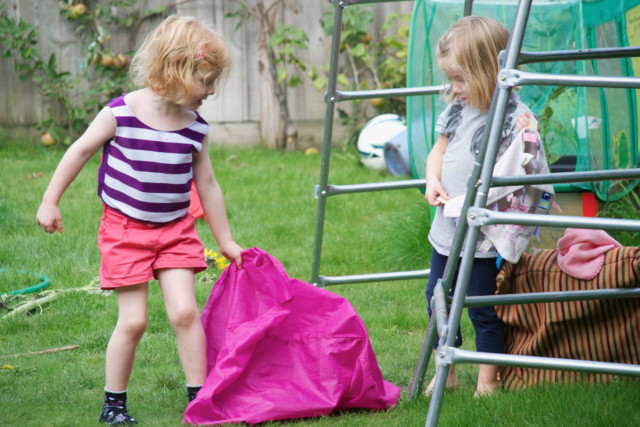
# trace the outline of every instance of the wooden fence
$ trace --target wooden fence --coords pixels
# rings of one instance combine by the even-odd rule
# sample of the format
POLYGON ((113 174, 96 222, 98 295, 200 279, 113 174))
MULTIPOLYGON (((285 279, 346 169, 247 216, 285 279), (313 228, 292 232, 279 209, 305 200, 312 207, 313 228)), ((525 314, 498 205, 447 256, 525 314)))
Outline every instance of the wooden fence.
MULTIPOLYGON (((224 35, 230 47, 233 62, 232 70, 220 92, 213 101, 208 101, 199 109, 206 120, 213 124, 212 139, 213 143, 236 144, 254 144, 259 142, 259 120, 257 44, 257 33, 254 21, 248 21, 237 29, 238 20, 226 17, 227 13, 237 10, 237 4, 230 0, 189 0, 180 2, 173 9, 174 13, 184 16, 195 16, 211 25, 224 35)), ((45 59, 52 53, 57 55, 59 69, 79 74, 86 50, 73 28, 60 12, 59 0, 3 0, 8 16, 18 19, 23 19, 36 27, 39 35, 38 48, 45 59)), ((10 58, 0 57, 0 128, 26 131, 47 115, 48 109, 33 82, 20 80, 15 72, 13 62, 10 58)), ((325 0, 290 0, 290 7, 281 16, 282 22, 303 28, 309 38, 309 49, 299 54, 305 62, 317 68, 329 66, 330 38, 324 36, 319 20, 324 11, 330 9, 330 3, 325 0)), ((306 82, 301 86, 288 90, 287 96, 292 117, 300 129, 299 143, 313 145, 321 141, 325 106, 322 93, 317 91, 310 83, 306 82)), ((160 20, 146 23, 132 40, 129 34, 115 34, 108 46, 115 51, 127 51, 137 47, 145 33, 152 29, 160 20)), ((376 5, 374 11, 376 17, 372 33, 378 30, 390 12, 411 13, 413 1, 376 5)), ((151 8, 176 3, 176 0, 138 0, 141 6, 151 8)), ((76 95, 81 100, 89 86, 80 89, 76 95)))

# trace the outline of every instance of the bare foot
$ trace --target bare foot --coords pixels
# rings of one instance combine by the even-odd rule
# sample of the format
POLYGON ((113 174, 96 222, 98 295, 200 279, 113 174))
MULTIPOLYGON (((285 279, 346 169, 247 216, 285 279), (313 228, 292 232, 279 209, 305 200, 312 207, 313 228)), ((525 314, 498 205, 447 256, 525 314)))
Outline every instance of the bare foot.
POLYGON ((496 392, 501 387, 501 383, 499 380, 499 366, 483 364, 479 364, 479 370, 476 391, 473 396, 477 398, 490 396, 496 392))
POLYGON ((497 392, 501 386, 501 382, 496 382, 492 383, 484 383, 478 384, 474 396, 476 398, 481 398, 490 396, 497 392))
MULTIPOLYGON (((450 368, 446 383, 445 390, 453 390, 457 388, 458 384, 458 380, 454 370, 450 368)), ((425 390, 425 396, 430 398, 433 393, 435 386, 435 376, 434 376, 425 390)))

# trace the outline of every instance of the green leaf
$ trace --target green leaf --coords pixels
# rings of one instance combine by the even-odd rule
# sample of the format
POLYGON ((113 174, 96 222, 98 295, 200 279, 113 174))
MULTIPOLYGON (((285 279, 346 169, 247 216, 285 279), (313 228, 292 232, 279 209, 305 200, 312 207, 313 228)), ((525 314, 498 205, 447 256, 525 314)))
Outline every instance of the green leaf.
POLYGON ((313 80, 313 84, 315 88, 315 89, 319 91, 327 88, 327 78, 323 76, 321 76, 313 80))
POLYGON ((337 83, 338 83, 346 87, 348 87, 350 86, 350 82, 349 80, 344 74, 340 73, 337 77, 337 83))
POLYGON ((277 67, 276 74, 277 74, 277 78, 276 79, 278 83, 280 83, 286 80, 288 75, 286 68, 282 67, 277 67))
POLYGON ((288 86, 289 86, 293 88, 297 87, 302 84, 303 81, 302 80, 299 76, 293 76, 289 79, 288 86))

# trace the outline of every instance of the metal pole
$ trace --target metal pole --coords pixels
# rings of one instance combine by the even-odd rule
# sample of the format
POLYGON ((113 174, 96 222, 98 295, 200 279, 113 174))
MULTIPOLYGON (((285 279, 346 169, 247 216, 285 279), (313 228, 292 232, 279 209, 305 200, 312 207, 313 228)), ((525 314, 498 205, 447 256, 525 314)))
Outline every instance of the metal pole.
POLYGON ((464 7, 463 15, 466 16, 470 16, 472 13, 473 0, 465 0, 464 7))
POLYGON ((444 357, 452 363, 477 363, 507 366, 527 367, 545 369, 553 369, 580 372, 591 372, 615 375, 640 376, 640 366, 621 363, 605 362, 585 360, 553 358, 547 357, 506 354, 485 353, 458 349, 450 349, 450 353, 444 357))
POLYGON ((577 216, 544 215, 540 214, 526 214, 510 212, 498 212, 486 209, 473 207, 469 209, 467 217, 469 224, 478 227, 496 224, 533 225, 556 227, 573 227, 591 229, 600 229, 626 231, 640 231, 640 220, 613 218, 592 218, 577 216))
POLYGON ((331 151, 333 136, 333 125, 335 110, 335 100, 340 39, 342 20, 342 14, 345 3, 340 0, 334 0, 334 20, 333 24, 334 32, 332 40, 332 45, 327 95, 325 100, 326 106, 322 151, 322 158, 318 190, 318 199, 316 215, 316 223, 315 228, 310 283, 317 284, 320 265, 326 207, 326 190, 328 179, 331 151))

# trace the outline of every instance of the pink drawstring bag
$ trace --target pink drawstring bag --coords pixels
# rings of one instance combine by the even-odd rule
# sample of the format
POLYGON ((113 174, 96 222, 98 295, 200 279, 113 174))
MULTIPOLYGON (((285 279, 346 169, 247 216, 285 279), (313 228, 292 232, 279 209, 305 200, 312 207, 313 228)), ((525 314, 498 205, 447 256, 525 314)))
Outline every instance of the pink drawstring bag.
POLYGON ((557 263, 560 269, 566 274, 575 278, 583 280, 593 280, 600 272, 604 262, 606 252, 616 247, 621 247, 621 244, 603 230, 567 228, 564 235, 557 242, 557 263))
POLYGON ((356 408, 383 410, 395 405, 400 397, 400 389, 383 379, 363 323, 349 302, 344 298, 296 279, 289 278, 283 266, 272 256, 257 247, 242 252, 243 265, 240 270, 233 264, 226 268, 215 285, 201 315, 207 342, 208 378, 196 398, 186 409, 183 422, 189 424, 212 425, 228 423, 243 423, 254 424, 266 421, 323 416, 337 410, 356 408))

